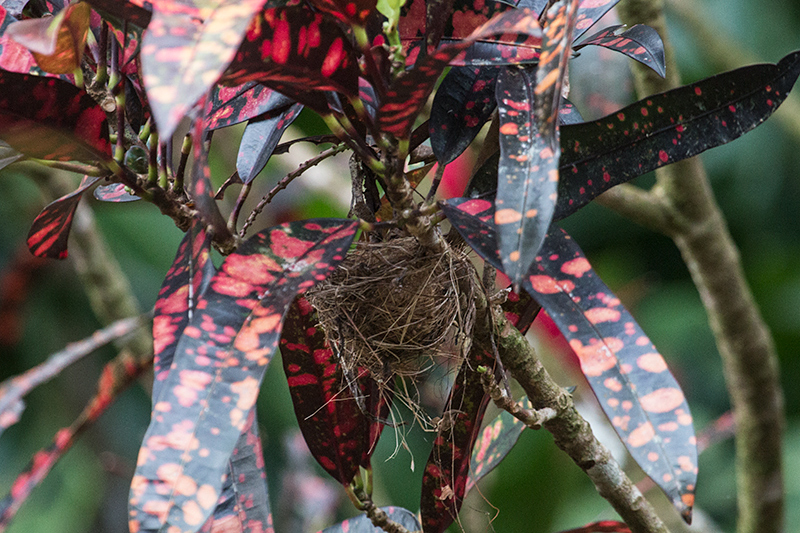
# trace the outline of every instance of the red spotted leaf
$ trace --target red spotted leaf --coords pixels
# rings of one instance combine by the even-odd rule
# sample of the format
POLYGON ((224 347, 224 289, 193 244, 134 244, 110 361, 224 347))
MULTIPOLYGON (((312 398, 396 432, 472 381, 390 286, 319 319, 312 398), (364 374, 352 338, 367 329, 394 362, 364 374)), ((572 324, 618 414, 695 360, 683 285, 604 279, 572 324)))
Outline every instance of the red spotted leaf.
POLYGON ((464 497, 469 474, 472 451, 480 431, 481 422, 490 399, 484 388, 476 368, 480 365, 493 369, 496 361, 490 354, 475 345, 456 377, 439 424, 439 428, 423 476, 420 508, 424 533, 442 533, 456 519, 464 497))
MULTIPOLYGON (((360 515, 324 529, 317 533, 381 533, 383 530, 373 525, 371 521, 365 514, 360 515)), ((421 527, 415 515, 411 512, 402 508, 389 506, 380 508, 387 516, 392 521, 400 525, 410 532, 420 531, 421 527)))
POLYGON ((232 60, 252 18, 262 7, 266 0, 162 0, 154 4, 153 15, 142 42, 142 66, 144 83, 147 90, 148 100, 161 136, 166 139, 171 136, 181 119, 209 89, 232 60))
POLYGON ((538 42, 541 34, 535 14, 526 9, 512 9, 492 19, 462 40, 442 47, 418 61, 411 70, 405 72, 396 78, 387 93, 378 113, 378 123, 382 130, 392 134, 399 138, 408 138, 414 121, 427 100, 443 70, 472 44, 480 40, 498 38, 504 40, 513 40, 519 37, 538 42))
POLYGON ((178 342, 174 362, 154 404, 152 419, 140 450, 137 470, 132 482, 130 501, 131 515, 129 525, 132 533, 164 531, 189 532, 198 530, 212 513, 222 490, 222 480, 238 439, 246 427, 246 419, 256 400, 261 380, 278 344, 284 316, 295 297, 324 278, 343 258, 357 230, 357 223, 349 220, 319 219, 294 222, 266 229, 244 242, 237 251, 226 258, 196 307, 196 311, 178 342), (197 488, 196 492, 184 490, 187 484, 197 488))
POLYGON ((351 97, 358 96, 359 67, 350 41, 336 21, 320 12, 315 12, 305 4, 283 7, 267 8, 254 18, 247 30, 245 38, 232 63, 224 74, 221 82, 229 85, 257 81, 292 96, 295 100, 314 109, 323 110, 328 108, 315 92, 324 91, 335 91, 351 97))
POLYGON ((455 198, 440 203, 446 216, 453 226, 470 246, 485 260, 497 269, 503 272, 503 266, 497 251, 497 232, 493 223, 494 213, 494 204, 491 199, 475 198, 455 198))
POLYGON ((376 8, 377 0, 310 0, 310 2, 315 8, 328 13, 347 24, 364 27, 368 19, 376 8))
POLYGON ((56 200, 46 206, 34 220, 28 235, 27 244, 32 254, 38 257, 46 257, 56 259, 65 259, 68 254, 67 245, 69 234, 75 211, 85 191, 97 182, 101 178, 85 176, 75 191, 56 200))
POLYGON ((498 250, 503 270, 515 284, 519 283, 532 262, 544 238, 554 211, 557 187, 558 150, 553 148, 558 139, 546 138, 536 128, 534 109, 534 70, 510 68, 502 71, 497 83, 497 97, 499 116, 500 157, 498 163, 496 207, 494 219, 498 234, 498 250))
POLYGON ((293 100, 263 85, 253 82, 248 82, 239 86, 231 87, 215 86, 206 104, 204 129, 212 130, 244 122, 280 108, 284 108, 294 103, 293 100))
POLYGON ((440 164, 447 164, 454 160, 469 146, 485 123, 490 118, 496 107, 496 102, 494 97, 495 83, 499 69, 494 67, 453 67, 443 79, 433 100, 429 122, 431 146, 440 164))
POLYGON ((17 422, 24 409, 23 397, 36 387, 50 380, 59 374, 63 369, 103 346, 127 335, 144 325, 142 317, 134 317, 118 321, 96 332, 89 338, 70 344, 63 350, 49 356, 47 360, 22 374, 9 379, 0 384, 0 432, 17 422))
POLYGON ((287 107, 280 108, 249 121, 243 134, 239 147, 236 166, 239 177, 244 184, 249 183, 263 170, 274 151, 284 132, 298 116, 303 107, 301 104, 291 104, 287 107))
POLYGON ((661 487, 687 522, 690 521, 697 475, 697 452, 691 414, 681 388, 670 372, 663 358, 626 309, 594 272, 578 246, 563 230, 554 227, 548 235, 537 261, 525 278, 524 287, 547 311, 580 360, 581 369, 599 400, 601 406, 630 453, 647 475, 661 487))
POLYGON ((631 533, 630 529, 626 524, 622 522, 606 520, 607 521, 601 521, 588 524, 582 527, 563 531, 559 533, 631 533))
POLYGON ((140 197, 129 193, 127 187, 123 184, 117 183, 106 185, 101 185, 95 188, 93 194, 96 199, 104 202, 117 203, 125 203, 140 200, 140 197))
POLYGON ((581 37, 585 32, 597 22, 621 0, 581 0, 571 40, 574 41, 581 37))
POLYGON ((212 515, 200 530, 201 533, 210 533, 227 531, 268 533, 272 531, 272 517, 270 509, 264 464, 263 451, 256 421, 256 409, 252 408, 248 417, 245 430, 239 437, 230 460, 219 499, 212 515))
MULTIPOLYGON (((494 469, 510 452, 527 426, 508 412, 504 411, 483 429, 475 444, 471 457, 470 472, 466 487, 466 493, 479 481, 494 469)), ((532 409, 530 402, 525 396, 519 403, 523 409, 532 409)))
POLYGON ((338 358, 326 340, 324 332, 317 322, 316 312, 305 298, 300 297, 293 304, 287 315, 280 343, 284 370, 286 374, 297 420, 305 440, 313 456, 328 473, 343 485, 349 485, 361 467, 369 468, 372 453, 383 428, 383 421, 388 416, 389 402, 385 394, 366 371, 359 377, 346 377, 338 358))
POLYGON ((622 53, 650 67, 663 78, 666 72, 664 49, 663 42, 655 29, 645 25, 637 24, 627 30, 624 25, 609 27, 591 36, 574 47, 576 51, 588 45, 602 46, 622 53))
POLYGON ((153 399, 160 395, 162 385, 166 380, 173 362, 176 348, 182 333, 193 317, 198 303, 215 272, 210 256, 211 238, 199 221, 195 221, 186 233, 178 248, 174 261, 167 273, 158 294, 154 309, 153 327, 154 371, 153 399))
POLYGON ((67 7, 52 17, 36 18, 19 21, 8 27, 5 34, 26 47, 32 52, 37 64, 43 71, 56 74, 68 74, 79 68, 85 47, 89 26, 89 18, 91 10, 88 4, 80 2, 67 7))
POLYGON ((149 0, 85 0, 96 9, 119 19, 125 20, 142 28, 147 28, 151 18, 153 9, 153 2, 149 0))
POLYGON ((648 97, 601 119, 563 128, 561 139, 561 175, 555 219, 565 218, 609 188, 667 164, 682 160, 733 140, 754 128, 766 120, 788 95, 800 74, 800 50, 786 56, 777 64, 762 64, 745 67, 708 78, 693 84, 648 97))
POLYGON ((108 139, 108 126, 104 111, 86 92, 69 83, 57 79, 0 71, 0 137, 16 150, 29 157, 62 161, 76 160, 91 163, 111 160, 111 151, 108 139))

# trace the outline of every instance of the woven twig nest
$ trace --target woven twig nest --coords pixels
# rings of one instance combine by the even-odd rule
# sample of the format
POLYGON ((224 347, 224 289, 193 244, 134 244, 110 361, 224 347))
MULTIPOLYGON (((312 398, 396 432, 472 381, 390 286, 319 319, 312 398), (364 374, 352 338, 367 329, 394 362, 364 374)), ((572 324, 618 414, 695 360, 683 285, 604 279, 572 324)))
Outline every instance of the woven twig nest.
POLYGON ((434 357, 445 354, 460 355, 464 340, 470 337, 474 315, 474 269, 463 249, 446 246, 443 252, 434 254, 420 246, 414 237, 405 237, 377 243, 359 242, 351 253, 327 279, 308 294, 309 301, 317 309, 320 322, 332 347, 340 352, 344 369, 353 371, 360 367, 366 368, 376 380, 386 382, 396 376, 415 376, 428 369, 434 357))

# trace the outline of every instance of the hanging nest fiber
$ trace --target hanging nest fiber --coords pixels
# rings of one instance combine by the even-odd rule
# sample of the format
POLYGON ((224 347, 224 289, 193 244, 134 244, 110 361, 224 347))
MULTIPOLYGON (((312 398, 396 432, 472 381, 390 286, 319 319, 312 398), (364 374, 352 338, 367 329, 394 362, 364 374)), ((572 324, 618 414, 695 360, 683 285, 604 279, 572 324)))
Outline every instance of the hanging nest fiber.
POLYGON ((447 245, 443 252, 435 254, 421 247, 414 237, 403 237, 384 242, 372 243, 360 242, 328 279, 308 293, 309 302, 317 309, 320 322, 331 345, 340 352, 343 365, 347 371, 365 367, 378 382, 386 382, 395 376, 417 376, 431 366, 432 358, 441 355, 462 356, 464 341, 470 337, 475 311, 474 306, 475 274, 465 250, 447 245))

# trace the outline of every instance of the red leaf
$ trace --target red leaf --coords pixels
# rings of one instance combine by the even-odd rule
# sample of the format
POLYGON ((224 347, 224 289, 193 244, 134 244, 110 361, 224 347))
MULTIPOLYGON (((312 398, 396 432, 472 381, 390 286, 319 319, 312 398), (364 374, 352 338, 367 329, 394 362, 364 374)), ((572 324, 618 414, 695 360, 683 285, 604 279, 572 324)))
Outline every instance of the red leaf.
POLYGON ((358 226, 357 222, 347 220, 319 219, 289 223, 264 230, 241 245, 237 252, 227 257, 197 305, 197 311, 179 340, 174 361, 159 397, 155 399, 152 420, 144 439, 131 489, 131 519, 129 525, 132 533, 161 531, 173 528, 177 531, 196 531, 210 516, 221 493, 221 481, 237 440, 246 427, 246 419, 256 400, 261 379, 278 343, 284 315, 295 297, 325 277, 344 257, 358 226))
POLYGON ((456 518, 465 494, 473 448, 480 431, 480 425, 490 398, 485 391, 479 373, 475 370, 480 364, 490 369, 496 364, 494 358, 477 345, 470 352, 468 360, 463 363, 451 390, 433 447, 423 474, 420 509, 424 533, 442 533, 456 518))
POLYGON ((62 161, 75 160, 93 163, 111 160, 111 150, 108 138, 108 127, 104 111, 86 92, 66 82, 56 79, 0 71, 0 137, 16 150, 30 157, 62 161))
POLYGON ((273 90, 254 82, 249 82, 239 86, 230 87, 215 86, 205 106, 205 130, 212 130, 233 125, 259 116, 269 112, 293 104, 293 100, 273 90))
POLYGON ((75 211, 85 191, 97 182, 101 178, 85 176, 75 191, 56 200, 46 206, 34 220, 28 235, 27 244, 32 254, 38 257, 46 257, 56 259, 65 259, 68 254, 67 245, 69 234, 75 211))
POLYGON ((240 84, 250 81, 258 81, 292 97, 299 102, 321 111, 328 107, 317 97, 305 97, 309 91, 335 91, 351 97, 359 96, 358 83, 359 70, 355 54, 349 39, 343 32, 336 21, 321 13, 313 11, 305 4, 266 9, 254 18, 247 30, 245 39, 231 64, 220 81, 225 84, 240 84))
POLYGON ((266 0, 163 0, 154 4, 154 12, 142 42, 142 63, 143 77, 150 105, 162 138, 169 138, 184 115, 213 84, 233 58, 253 15, 261 9, 266 0))
POLYGON ((524 282, 525 288, 546 310, 579 358, 582 370, 612 425, 633 457, 648 476, 661 487, 685 519, 690 523, 697 473, 697 452, 691 414, 680 387, 670 372, 663 358, 626 309, 594 272, 578 246, 563 230, 553 227, 542 248, 541 255, 524 282))
POLYGON ((327 12, 345 23, 363 27, 368 19, 375 9, 377 4, 377 0, 310 0, 310 3, 319 10, 327 12))
POLYGON ((330 475, 346 486, 351 483, 360 466, 368 469, 372 453, 383 428, 383 422, 388 415, 390 402, 365 369, 361 376, 352 378, 355 382, 349 387, 338 358, 325 340, 325 333, 318 324, 315 311, 305 298, 300 297, 294 302, 287 315, 280 343, 284 370, 286 374, 297 420, 306 442, 313 456, 330 475), (360 403, 352 393, 357 387, 360 403))

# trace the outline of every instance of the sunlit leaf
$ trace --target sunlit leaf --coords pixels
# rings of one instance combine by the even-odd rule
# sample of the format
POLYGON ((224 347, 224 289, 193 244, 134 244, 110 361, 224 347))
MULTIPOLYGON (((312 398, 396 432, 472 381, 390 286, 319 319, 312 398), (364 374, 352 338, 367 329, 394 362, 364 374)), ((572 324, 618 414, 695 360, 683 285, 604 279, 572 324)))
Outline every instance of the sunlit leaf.
POLYGON ((589 37, 574 47, 576 51, 588 45, 596 45, 620 52, 650 67, 663 78, 666 72, 664 45, 656 30, 646 25, 637 24, 626 30, 624 26, 615 26, 607 28, 589 37))
POLYGON ((87 3, 81 2, 68 6, 53 17, 36 18, 19 21, 9 26, 5 33, 19 43, 27 47, 33 54, 39 67, 46 72, 58 74, 68 74, 80 67, 89 27, 89 17, 91 9, 87 3))
POLYGON ((605 413, 632 456, 648 476, 661 487, 685 519, 690 522, 697 476, 697 449, 690 411, 680 386, 670 372, 665 361, 627 310, 594 272, 578 246, 563 230, 554 227, 549 233, 538 259, 524 280, 524 287, 546 310, 579 358, 581 368, 605 413))
POLYGON ((27 240, 27 244, 32 254, 38 257, 46 257, 56 259, 64 259, 68 256, 67 244, 70 230, 75 212, 84 192, 101 178, 85 176, 76 190, 48 204, 33 221, 27 240))
POLYGON ((326 341, 324 332, 318 323, 316 312, 306 299, 299 297, 287 313, 281 341, 282 360, 297 420, 305 440, 313 456, 328 473, 343 485, 348 486, 361 467, 369 467, 371 455, 383 428, 383 422, 388 415, 389 404, 386 395, 366 372, 361 376, 345 376, 339 359, 326 341))
POLYGON ((154 12, 142 42, 142 71, 150 106, 162 137, 169 137, 185 114, 214 83, 232 60, 243 38, 248 25, 253 17, 262 7, 266 0, 163 0, 154 4, 154 12))
POLYGON ((221 491, 221 482, 236 443, 245 428, 248 414, 254 405, 265 370, 278 344, 284 315, 295 297, 325 277, 342 260, 359 224, 348 220, 320 219, 294 222, 264 230, 242 244, 236 252, 227 257, 197 305, 197 310, 179 340, 174 362, 159 397, 155 398, 151 423, 144 438, 131 488, 131 533, 170 530, 185 532, 195 531, 211 516, 221 491), (190 491, 184 490, 188 485, 197 488, 190 491))
POLYGON ((92 163, 111 160, 111 151, 108 139, 108 126, 104 111, 87 93, 66 82, 55 79, 0 71, 0 137, 16 150, 29 157, 62 161, 75 160, 92 163))

